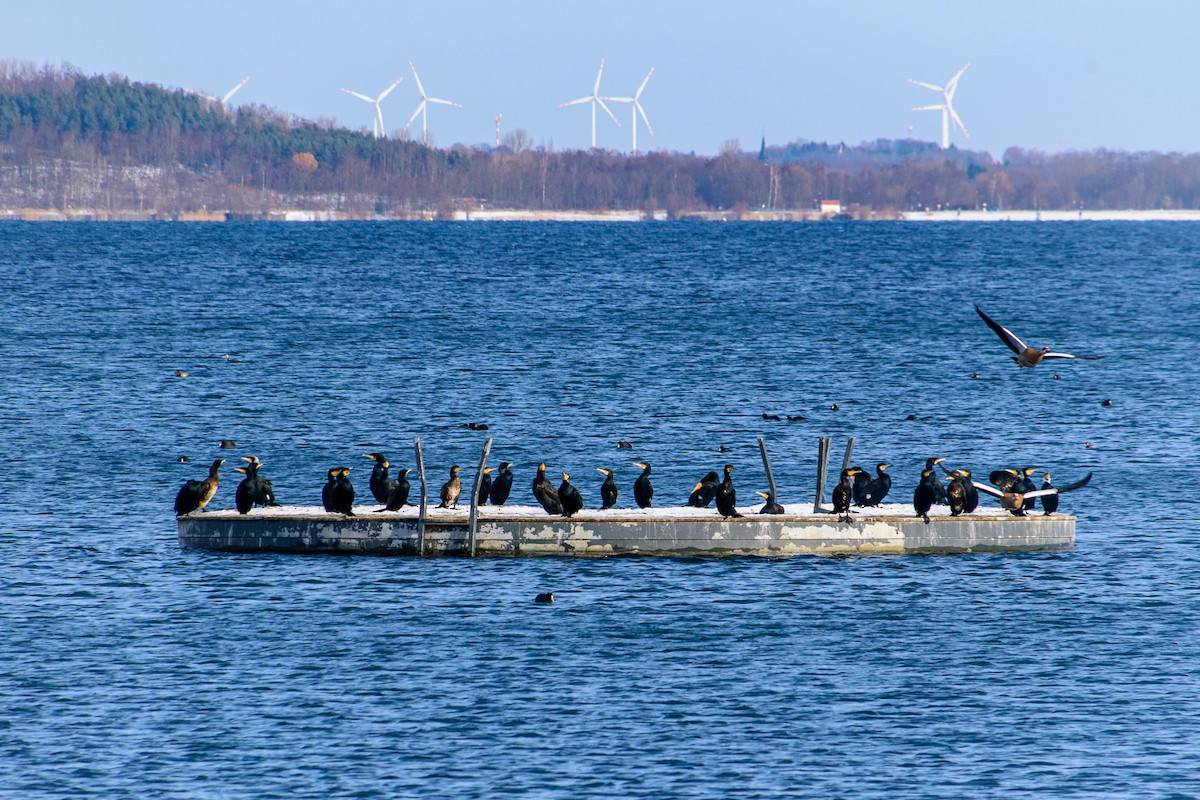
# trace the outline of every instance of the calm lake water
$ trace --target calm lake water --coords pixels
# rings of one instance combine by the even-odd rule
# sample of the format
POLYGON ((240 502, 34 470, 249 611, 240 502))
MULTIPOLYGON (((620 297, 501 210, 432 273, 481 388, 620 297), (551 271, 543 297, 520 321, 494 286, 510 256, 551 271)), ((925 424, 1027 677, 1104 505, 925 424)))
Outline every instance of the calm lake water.
POLYGON ((1200 491, 1200 224, 640 224, 32 225, 0 224, 0 458, 9 472, 0 499, 0 797, 303 798, 347 797, 724 798, 1194 797, 1200 795, 1200 491), (811 503, 817 436, 857 437, 855 463, 892 462, 896 497, 910 497, 924 459, 936 455, 979 472, 1010 465, 1044 467, 1060 484, 1094 471, 1092 485, 1063 497, 1063 510, 1078 515, 1076 551, 1052 554, 921 557, 541 560, 240 556, 180 550, 171 508, 178 486, 227 456, 215 509, 232 506, 238 456, 260 455, 283 503, 318 504, 326 468, 349 464, 365 497, 369 449, 412 467, 411 438, 421 435, 431 473, 475 463, 486 435, 494 436, 493 459, 514 461, 522 503, 537 462, 574 473, 589 505, 598 503, 599 466, 616 468, 627 500, 639 459, 653 463, 657 501, 681 503, 703 472, 734 462, 742 497, 766 486, 754 439, 766 437, 784 505, 811 503), (1105 359, 1018 370, 972 310, 975 302, 1030 342, 1105 359), (806 417, 797 423, 764 421, 763 413, 806 417), (556 593, 552 607, 531 602, 542 590, 556 593))

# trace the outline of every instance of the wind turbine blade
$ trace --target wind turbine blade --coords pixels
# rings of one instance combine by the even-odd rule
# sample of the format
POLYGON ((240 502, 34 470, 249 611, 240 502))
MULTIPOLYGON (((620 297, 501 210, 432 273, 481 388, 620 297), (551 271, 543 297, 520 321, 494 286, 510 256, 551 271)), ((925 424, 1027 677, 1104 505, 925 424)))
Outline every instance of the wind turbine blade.
POLYGON ((381 102, 385 98, 403 81, 403 77, 400 78, 383 91, 373 102, 381 102))
POLYGON ((970 65, 969 62, 953 76, 947 84, 945 91, 948 98, 953 98, 956 91, 959 79, 960 79, 970 65))
POLYGON ((426 93, 420 80, 414 65, 410 59, 410 67, 412 70, 419 92, 423 99, 426 97, 426 93))
POLYGON ((461 104, 443 99, 430 97, 431 98, 426 98, 426 102, 431 103, 439 104, 461 108, 464 108, 461 104))
POLYGON ((654 68, 652 67, 634 95, 635 99, 639 98, 646 86, 650 78, 654 71, 654 68))
POLYGON ((934 85, 927 83, 910 79, 906 79, 910 83, 916 85, 935 91, 940 92, 944 91, 943 87, 934 85))
POLYGON ((915 111, 924 111, 929 110, 936 111, 940 111, 944 109, 946 105, 941 104, 935 105, 916 107, 911 108, 910 110, 915 111))
POLYGON ((375 99, 367 96, 360 93, 349 90, 344 88, 340 88, 340 90, 352 96, 369 103, 374 103, 375 99))
POLYGON ((559 104, 557 107, 560 108, 568 106, 591 102, 593 98, 591 96, 587 96, 570 101, 559 104))
POLYGON ((404 130, 408 130, 411 125, 426 107, 426 100, 422 98, 422 102, 418 106, 404 127, 404 130))
POLYGON ((597 98, 596 100, 599 104, 613 120, 618 126, 618 127, 622 127, 620 123, 612 112, 605 103, 601 99, 597 98))
POLYGON ((641 104, 635 101, 634 105, 641 116, 649 133, 653 136, 653 130, 649 122, 646 114, 641 104))
POLYGON ((953 121, 962 132, 966 136, 969 138, 969 134, 961 120, 952 106, 948 106, 949 113, 953 121))
POLYGON ((225 94, 221 101, 222 104, 227 103, 237 91, 241 89, 250 80, 250 76, 246 76, 245 78, 225 94))
POLYGON ((604 60, 602 57, 593 90, 593 96, 596 96, 598 93, 599 87, 604 66, 604 60))
POLYGON ((188 89, 183 90, 190 94, 207 100, 211 102, 219 102, 219 99, 214 96, 201 92, 194 90, 188 89))
POLYGON ((631 97, 600 96, 596 99, 612 102, 625 103, 631 103, 635 102, 635 98, 631 97))

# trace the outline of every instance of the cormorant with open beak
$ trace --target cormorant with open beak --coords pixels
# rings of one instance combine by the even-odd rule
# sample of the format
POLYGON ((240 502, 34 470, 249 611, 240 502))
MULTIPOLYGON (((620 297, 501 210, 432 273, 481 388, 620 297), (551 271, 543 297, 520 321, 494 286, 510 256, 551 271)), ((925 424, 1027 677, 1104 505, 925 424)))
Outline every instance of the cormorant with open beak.
POLYGON ((1057 488, 1052 488, 1027 492, 1003 492, 991 486, 979 483, 973 483, 976 488, 998 498, 1001 506, 1016 516, 1026 516, 1025 502, 1031 499, 1072 491, 1086 485, 1090 480, 1093 474, 1089 472, 1087 476, 1079 481, 1057 488))
POLYGON ((569 480, 570 476, 569 473, 562 472, 562 482, 558 489, 558 494, 563 516, 570 517, 583 508, 583 501, 580 493, 577 488, 572 485, 569 480))
POLYGON ((546 464, 540 463, 532 487, 533 493, 535 497, 547 513, 556 515, 562 513, 562 506, 557 492, 545 476, 546 464))
POLYGON ((607 476, 601 487, 602 509, 606 509, 613 508, 617 502, 619 491, 615 478, 613 470, 599 467, 597 471, 607 476))
POLYGON ((723 517, 741 517, 736 508, 736 491, 732 481, 732 473, 736 468, 727 463, 724 468, 724 479, 718 487, 715 499, 717 509, 723 517))
POLYGON ((992 319, 976 305, 975 310, 984 321, 1016 355, 1010 358, 1021 367, 1034 367, 1046 359, 1066 359, 1097 360, 1103 356, 1078 356, 1066 353, 1053 352, 1048 346, 1038 350, 1028 346, 1018 337, 1009 330, 992 319))
POLYGON ((651 467, 648 463, 635 462, 634 465, 643 469, 641 474, 636 480, 634 486, 634 492, 635 500, 639 508, 646 508, 651 507, 654 489, 650 479, 651 467))
POLYGON ((460 466, 456 465, 450 469, 450 479, 442 485, 439 496, 441 501, 437 507, 444 508, 456 507, 457 502, 461 493, 462 487, 461 479, 459 478, 460 466))
POLYGON ((224 459, 216 459, 210 467, 208 477, 200 481, 189 479, 180 489, 175 500, 174 508, 177 516, 182 516, 195 511, 203 510, 213 497, 219 487, 219 468, 224 463, 224 459))
POLYGON ((236 490, 235 497, 236 507, 240 514, 247 514, 255 504, 263 506, 277 506, 275 499, 271 482, 258 473, 263 465, 256 456, 242 458, 248 462, 246 467, 239 467, 234 469, 246 476, 239 484, 236 490))

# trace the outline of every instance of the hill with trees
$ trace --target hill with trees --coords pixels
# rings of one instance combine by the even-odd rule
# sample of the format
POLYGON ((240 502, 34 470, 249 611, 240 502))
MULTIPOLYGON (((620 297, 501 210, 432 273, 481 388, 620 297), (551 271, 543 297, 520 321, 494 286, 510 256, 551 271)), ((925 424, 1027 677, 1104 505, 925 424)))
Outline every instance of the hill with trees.
POLYGON ((918 208, 969 209, 1200 209, 1200 155, 1174 153, 1072 152, 1052 155, 1010 147, 999 163, 985 152, 938 148, 929 142, 882 140, 857 145, 796 142, 744 151, 736 141, 726 142, 716 157, 659 151, 629 156, 610 151, 553 150, 518 129, 507 134, 502 147, 455 145, 440 149, 402 138, 380 139, 324 121, 303 120, 257 105, 228 110, 198 96, 116 76, 88 76, 71 67, 55 68, 0 62, 0 207, 12 209, 84 209, 174 216, 208 209, 252 217, 282 208, 337 212, 350 216, 409 216, 484 208, 554 210, 665 209, 670 217, 705 210, 812 209, 819 199, 837 199, 863 216, 887 216, 918 208))

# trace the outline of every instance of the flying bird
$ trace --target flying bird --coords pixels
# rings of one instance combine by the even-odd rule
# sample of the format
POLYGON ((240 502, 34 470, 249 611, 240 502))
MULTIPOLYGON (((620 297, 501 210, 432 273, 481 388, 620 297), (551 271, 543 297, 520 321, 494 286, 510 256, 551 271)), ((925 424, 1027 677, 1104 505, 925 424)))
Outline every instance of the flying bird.
POLYGON ((1044 359, 1066 359, 1097 360, 1103 356, 1080 356, 1052 351, 1049 347, 1044 347, 1040 350, 1030 347, 1009 330, 992 319, 976 305, 975 310, 984 321, 1016 355, 1011 359, 1021 367, 1035 367, 1044 359))
POLYGON ((1080 488, 1088 484, 1093 474, 1089 472, 1083 479, 1062 487, 1023 492, 1012 491, 1006 492, 1001 491, 989 485, 971 481, 975 488, 998 498, 1001 506, 1016 516, 1026 516, 1025 501, 1039 497, 1060 494, 1080 488))

